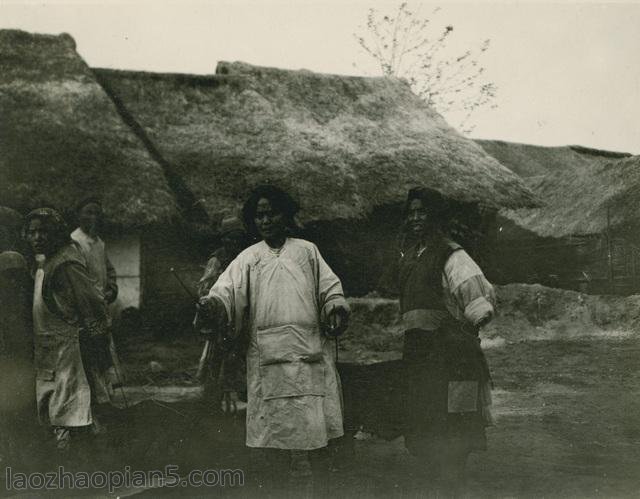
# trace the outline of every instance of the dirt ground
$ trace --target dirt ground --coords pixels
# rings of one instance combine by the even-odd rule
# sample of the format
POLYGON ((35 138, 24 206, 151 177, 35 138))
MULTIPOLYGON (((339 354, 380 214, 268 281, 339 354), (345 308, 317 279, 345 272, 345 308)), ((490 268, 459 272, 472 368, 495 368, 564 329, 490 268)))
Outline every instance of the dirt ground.
MULTIPOLYGON (((473 455, 468 464, 468 497, 640 497, 640 332, 637 327, 640 298, 591 297, 537 286, 510 285, 500 288, 501 316, 483 334, 483 344, 493 373, 495 426, 488 429, 488 451, 473 455)), ((243 447, 243 420, 217 417, 197 397, 175 403, 153 395, 153 385, 183 385, 189 392, 199 347, 195 340, 179 339, 182 348, 176 353, 176 343, 122 352, 134 382, 147 385, 150 395, 136 406, 108 415, 109 432, 81 458, 68 465, 78 469, 156 469, 168 464, 178 464, 181 474, 193 469, 244 469, 246 484, 242 487, 225 488, 187 487, 152 489, 120 488, 114 495, 147 497, 200 496, 219 495, 233 497, 265 496, 265 491, 254 485, 248 451, 243 447), (163 369, 150 370, 148 362, 155 359, 163 369)), ((338 497, 421 497, 425 485, 420 463, 406 453, 401 436, 388 441, 363 429, 356 440, 352 438, 340 453, 335 453, 330 472, 316 484, 316 495, 338 497)), ((377 299, 356 303, 352 338, 342 340, 341 360, 373 362, 398 358, 399 339, 393 336, 395 320, 393 302, 377 299)), ((45 470, 57 467, 57 457, 41 454, 30 461, 28 467, 45 470)), ((107 497, 105 490, 50 492, 55 497, 75 495, 107 497)))

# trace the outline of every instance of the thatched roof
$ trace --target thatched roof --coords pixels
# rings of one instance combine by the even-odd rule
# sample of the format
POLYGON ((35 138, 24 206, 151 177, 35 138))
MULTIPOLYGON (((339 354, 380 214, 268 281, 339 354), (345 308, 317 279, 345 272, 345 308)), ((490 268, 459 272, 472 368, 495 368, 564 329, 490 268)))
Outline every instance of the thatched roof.
POLYGON ((640 223, 640 156, 589 149, 577 146, 557 147, 544 147, 496 141, 477 140, 479 144, 490 154, 522 176, 527 184, 544 203, 543 207, 532 209, 504 210, 500 213, 523 228, 545 237, 561 237, 571 235, 585 235, 599 233, 607 229, 607 212, 608 210, 612 229, 623 229, 640 223))
POLYGON ((159 164, 151 158, 146 148, 122 120, 111 100, 94 78, 93 74, 76 51, 73 39, 65 34, 58 36, 32 34, 14 30, 1 30, 0 36, 0 203, 25 211, 39 204, 50 204, 67 211, 82 197, 95 194, 102 198, 107 222, 128 228, 171 220, 177 215, 176 202, 159 164))
POLYGON ((208 214, 214 219, 236 208, 254 185, 267 182, 277 183, 297 197, 304 208, 302 220, 358 218, 367 214, 375 206, 401 202, 410 186, 425 184, 457 200, 482 203, 494 207, 531 205, 534 198, 519 178, 488 155, 476 144, 458 134, 434 111, 417 98, 404 83, 390 79, 350 77, 255 67, 240 63, 219 63, 216 75, 208 76, 165 74, 95 69, 98 78, 117 103, 130 113, 174 170, 203 203, 208 214))

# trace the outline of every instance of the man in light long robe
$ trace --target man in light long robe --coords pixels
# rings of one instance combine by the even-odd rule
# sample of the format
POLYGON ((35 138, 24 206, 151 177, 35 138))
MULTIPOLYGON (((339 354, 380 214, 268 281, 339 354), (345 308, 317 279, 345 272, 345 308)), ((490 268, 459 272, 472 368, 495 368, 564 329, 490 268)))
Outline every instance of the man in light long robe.
MULTIPOLYGON (((233 325, 236 344, 246 343, 247 389, 246 443, 248 447, 308 451, 325 447, 329 440, 343 435, 343 426, 340 383, 335 366, 331 335, 339 333, 344 329, 349 312, 340 281, 323 259, 315 245, 307 241, 287 236, 287 229, 292 225, 297 206, 284 192, 272 187, 257 188, 245 206, 244 213, 245 223, 264 239, 243 251, 223 273, 202 302, 212 316, 221 317, 233 325)), ((308 456, 297 452, 292 457, 292 474, 308 467, 308 456)))
MULTIPOLYGON (((103 223, 103 213, 101 201, 94 197, 89 197, 80 201, 76 208, 76 215, 78 219, 79 225, 71 234, 71 239, 78 244, 85 258, 88 271, 95 280, 95 284, 99 293, 103 295, 107 312, 108 306, 117 300, 118 290, 115 269, 107 256, 105 243, 99 234, 103 223)), ((107 371, 105 379, 101 381, 104 391, 109 391, 123 383, 124 376, 117 352, 115 343, 112 335, 109 331, 109 347, 112 365, 107 371)), ((111 318, 108 314, 107 318, 109 330, 111 326, 111 318)))

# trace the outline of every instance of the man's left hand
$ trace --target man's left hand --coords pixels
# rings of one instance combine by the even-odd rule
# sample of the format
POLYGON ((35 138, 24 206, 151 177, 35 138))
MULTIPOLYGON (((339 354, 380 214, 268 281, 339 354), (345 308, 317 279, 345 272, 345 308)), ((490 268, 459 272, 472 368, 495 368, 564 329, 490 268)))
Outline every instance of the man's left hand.
POLYGON ((480 329, 481 329, 487 325, 493 319, 493 315, 489 313, 487 313, 476 323, 476 327, 480 329))
POLYGON ((341 309, 334 309, 329 313, 328 320, 328 327, 326 332, 328 336, 335 337, 339 336, 344 333, 348 325, 348 315, 344 313, 341 309))
POLYGON ((116 300, 117 296, 117 291, 116 291, 112 289, 106 289, 104 293, 104 297, 107 304, 111 304, 112 303, 116 300))

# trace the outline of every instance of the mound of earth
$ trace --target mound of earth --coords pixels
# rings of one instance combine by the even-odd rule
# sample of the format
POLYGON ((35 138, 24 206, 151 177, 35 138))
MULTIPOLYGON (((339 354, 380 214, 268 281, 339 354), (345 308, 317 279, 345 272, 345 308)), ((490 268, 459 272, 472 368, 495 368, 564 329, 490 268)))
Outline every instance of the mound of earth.
POLYGON ((573 291, 547 287, 539 285, 511 284, 497 287, 498 307, 499 315, 487 328, 485 335, 489 338, 499 335, 509 341, 518 341, 522 339, 566 339, 578 336, 599 335, 625 335, 640 330, 640 295, 624 297, 611 295, 590 295, 573 291))
MULTIPOLYGON (((573 291, 526 284, 510 284, 496 287, 498 306, 498 316, 480 333, 484 348, 498 347, 510 343, 528 340, 567 339, 584 336, 628 336, 640 330, 640 295, 624 297, 608 295, 589 295, 573 291)), ((399 306, 397 300, 374 297, 349 299, 352 310, 351 324, 347 335, 340 340, 339 360, 366 364, 400 358, 402 345, 401 325, 399 321, 399 306)))

